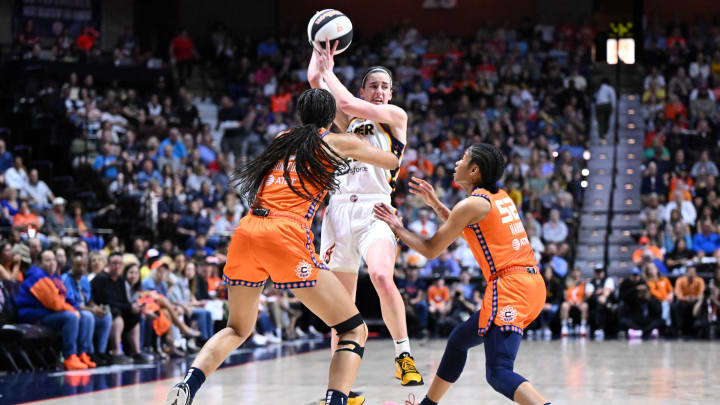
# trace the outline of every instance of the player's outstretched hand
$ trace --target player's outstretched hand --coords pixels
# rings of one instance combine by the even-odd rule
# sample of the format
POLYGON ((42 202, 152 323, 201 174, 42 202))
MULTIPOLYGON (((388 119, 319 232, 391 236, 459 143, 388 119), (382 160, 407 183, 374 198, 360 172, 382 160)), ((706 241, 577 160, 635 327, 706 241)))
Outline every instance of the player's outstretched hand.
POLYGON ((379 219, 387 223, 394 232, 398 229, 402 229, 403 225, 402 220, 395 213, 393 208, 388 206, 383 203, 376 203, 373 209, 374 215, 379 219))
POLYGON ((409 183, 410 193, 420 196, 427 205, 432 207, 438 203, 439 201, 437 196, 432 185, 426 181, 422 179, 413 176, 409 183))
POLYGON ((339 41, 335 41, 333 46, 331 47, 329 38, 326 37, 325 43, 325 47, 322 49, 318 49, 319 55, 318 61, 320 66, 319 65, 320 72, 328 71, 332 72, 334 65, 334 55, 338 45, 339 45, 339 41))

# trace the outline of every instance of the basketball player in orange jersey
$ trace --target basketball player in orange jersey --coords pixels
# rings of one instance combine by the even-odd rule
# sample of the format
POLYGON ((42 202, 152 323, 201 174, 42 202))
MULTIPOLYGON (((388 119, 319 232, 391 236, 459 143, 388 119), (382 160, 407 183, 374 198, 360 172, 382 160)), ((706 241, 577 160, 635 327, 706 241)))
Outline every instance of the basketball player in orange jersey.
MULTIPOLYGON (((373 206, 377 203, 390 204, 398 172, 368 165, 362 162, 351 162, 349 173, 338 178, 340 185, 332 195, 323 219, 320 252, 329 267, 336 275, 355 300, 358 273, 362 259, 367 265, 371 281, 379 297, 382 317, 394 341, 395 351, 395 376, 404 386, 421 385, 423 380, 415 365, 408 336, 404 301, 393 280, 397 243, 395 236, 387 225, 372 216, 373 206)), ((334 121, 341 131, 362 135, 365 140, 383 150, 392 152, 401 160, 406 141, 407 115, 402 108, 389 104, 392 94, 392 78, 389 70, 381 66, 370 67, 363 77, 359 98, 350 93, 333 73, 333 49, 327 40, 324 50, 314 50, 308 69, 308 78, 312 87, 327 88, 334 96, 339 107, 334 121)), ((362 399, 351 398, 351 405, 362 404, 362 399)))
POLYGON ((261 155, 232 174, 231 183, 253 209, 240 222, 231 240, 223 280, 229 287, 229 317, 227 326, 208 341, 193 362, 183 381, 174 386, 167 397, 167 405, 190 404, 205 377, 215 370, 227 356, 250 336, 256 322, 259 297, 269 276, 276 288, 291 289, 301 302, 335 330, 340 339, 330 365, 329 381, 325 404, 346 405, 348 394, 359 368, 367 335, 367 327, 350 297, 337 279, 316 257, 310 228, 317 208, 328 191, 336 189, 338 185, 335 175, 349 170, 344 156, 390 169, 398 167, 399 161, 392 153, 379 150, 358 137, 328 132, 336 111, 334 98, 327 90, 311 89, 302 93, 297 102, 297 109, 303 124, 276 137, 261 155))
POLYGON ((426 239, 404 228, 402 222, 387 205, 376 204, 375 215, 387 223, 399 238, 411 248, 429 258, 436 257, 461 235, 466 239, 488 283, 481 309, 465 322, 457 326, 450 335, 442 360, 428 392, 420 405, 436 405, 459 377, 465 365, 469 349, 484 342, 487 380, 496 391, 521 404, 548 404, 527 380, 513 371, 514 361, 521 341, 524 328, 538 316, 543 307, 546 294, 543 278, 538 272, 533 252, 514 203, 505 191, 498 188, 496 184, 504 170, 504 157, 498 149, 488 144, 475 144, 469 148, 456 164, 454 179, 469 195, 450 210, 439 201, 430 184, 415 177, 410 191, 420 196, 445 222, 432 237, 426 239))

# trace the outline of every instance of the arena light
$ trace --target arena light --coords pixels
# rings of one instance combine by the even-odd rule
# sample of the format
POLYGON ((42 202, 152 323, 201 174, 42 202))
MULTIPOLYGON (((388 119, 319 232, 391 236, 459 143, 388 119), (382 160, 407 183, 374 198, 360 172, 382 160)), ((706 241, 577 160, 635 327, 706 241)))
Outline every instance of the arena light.
POLYGON ((607 64, 612 65, 616 65, 618 62, 618 43, 617 39, 607 39, 606 44, 606 60, 607 64))
POLYGON ((588 176, 590 172, 589 169, 585 168, 586 169, 582 169, 581 172, 582 176, 586 177, 588 176))
POLYGON ((590 160, 591 158, 591 154, 589 150, 585 150, 583 153, 583 158, 586 160, 590 160))
POLYGON ((627 124, 627 128, 630 129, 634 129, 636 127, 634 123, 632 122, 631 122, 627 124))
POLYGON ((635 100, 635 95, 628 95, 627 98, 628 96, 628 100, 632 101, 635 100))
POLYGON ((553 158, 557 158, 559 155, 560 154, 556 151, 554 151, 553 150, 552 155, 553 158))
POLYGON ((636 141, 634 138, 629 138, 627 141, 628 144, 633 145, 637 142, 636 141))
POLYGON ((586 180, 582 180, 580 184, 583 189, 588 187, 588 182, 586 180))
POLYGON ((636 111, 635 110, 631 108, 632 109, 628 109, 627 112, 630 115, 635 115, 636 111))
POLYGON ((626 64, 635 64, 635 43, 634 39, 630 38, 623 38, 619 40, 619 45, 618 54, 621 61, 626 64))

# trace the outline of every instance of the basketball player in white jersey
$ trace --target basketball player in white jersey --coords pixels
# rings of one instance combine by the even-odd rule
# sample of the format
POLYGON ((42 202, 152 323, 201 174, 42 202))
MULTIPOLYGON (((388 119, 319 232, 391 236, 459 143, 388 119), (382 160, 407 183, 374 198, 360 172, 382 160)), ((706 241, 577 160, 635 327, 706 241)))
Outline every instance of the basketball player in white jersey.
MULTIPOLYGON (((391 204, 391 194, 394 188, 398 170, 391 171, 359 162, 352 162, 349 174, 338 177, 340 184, 337 192, 332 195, 323 220, 320 253, 330 270, 332 270, 355 300, 358 272, 363 258, 367 265, 370 278, 379 296, 383 319, 395 343, 396 378, 405 386, 422 385, 423 380, 415 365, 411 352, 407 328, 404 302, 393 280, 397 243, 395 236, 387 224, 373 216, 373 206, 377 203, 391 204)), ((334 122, 341 131, 363 135, 368 142, 380 149, 393 152, 400 160, 406 143, 407 114, 401 107, 388 104, 392 96, 392 76, 388 69, 381 66, 371 67, 363 76, 359 99, 350 93, 333 73, 334 51, 326 40, 326 50, 314 50, 308 69, 308 78, 311 86, 325 88, 333 94, 338 108, 334 122)))

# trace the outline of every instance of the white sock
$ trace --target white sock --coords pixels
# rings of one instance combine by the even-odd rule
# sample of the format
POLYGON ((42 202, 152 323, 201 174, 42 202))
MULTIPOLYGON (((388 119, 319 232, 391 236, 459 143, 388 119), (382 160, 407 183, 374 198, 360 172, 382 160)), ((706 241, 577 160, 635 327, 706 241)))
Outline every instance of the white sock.
POLYGON ((586 325, 586 320, 581 320, 581 327, 585 327, 586 325))
POLYGON ((409 341, 409 337, 407 337, 402 339, 394 341, 394 344, 396 357, 399 357, 402 353, 406 352, 411 355, 411 350, 409 341))
POLYGON ((566 321, 568 320, 565 320, 561 321, 561 326, 563 327, 567 327, 568 322, 566 321))

